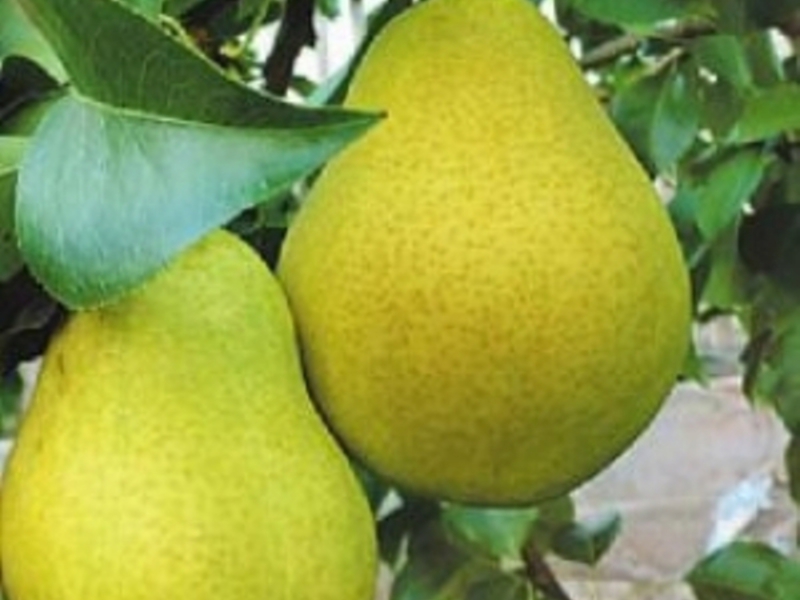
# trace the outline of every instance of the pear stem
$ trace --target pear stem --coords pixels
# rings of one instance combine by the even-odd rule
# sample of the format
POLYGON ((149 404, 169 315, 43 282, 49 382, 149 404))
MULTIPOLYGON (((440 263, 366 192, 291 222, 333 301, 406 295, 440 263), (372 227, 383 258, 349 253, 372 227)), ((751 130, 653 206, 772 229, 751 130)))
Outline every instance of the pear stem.
POLYGON ((523 558, 525 565, 525 570, 527 577, 534 587, 544 594, 546 600, 572 600, 569 595, 559 582, 551 568, 545 561, 543 556, 533 543, 529 543, 523 550, 523 558))
POLYGON ((314 0, 287 0, 284 6, 284 13, 277 34, 273 48, 263 67, 263 73, 266 83, 266 88, 269 92, 281 96, 287 92, 293 72, 295 63, 304 46, 313 46, 316 42, 316 33, 314 28, 313 19, 315 4, 314 0))

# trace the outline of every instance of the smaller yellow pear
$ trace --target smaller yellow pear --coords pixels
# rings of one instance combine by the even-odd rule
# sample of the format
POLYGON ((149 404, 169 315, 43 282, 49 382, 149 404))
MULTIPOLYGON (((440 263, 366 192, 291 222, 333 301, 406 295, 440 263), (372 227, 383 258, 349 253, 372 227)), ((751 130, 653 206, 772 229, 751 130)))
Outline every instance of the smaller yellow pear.
POLYGON ((235 236, 218 231, 199 242, 139 290, 119 303, 73 316, 48 348, 34 397, 8 464, 2 487, 0 559, 8 600, 368 600, 372 597, 376 558, 372 514, 348 463, 311 406, 302 379, 290 315, 280 287, 256 254, 235 236))

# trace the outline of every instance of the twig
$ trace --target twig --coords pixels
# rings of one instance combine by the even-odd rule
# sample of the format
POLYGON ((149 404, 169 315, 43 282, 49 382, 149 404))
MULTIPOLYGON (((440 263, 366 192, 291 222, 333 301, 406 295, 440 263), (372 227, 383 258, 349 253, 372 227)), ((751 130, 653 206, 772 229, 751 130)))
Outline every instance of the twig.
POLYGON ((572 600, 569 595, 559 582, 552 570, 546 562, 540 552, 535 548, 533 544, 528 544, 523 551, 523 557, 525 564, 525 571, 529 580, 537 589, 543 593, 548 600, 572 600))
MULTIPOLYGON (((646 38, 635 34, 626 34, 612 39, 598 46, 585 54, 579 62, 584 69, 590 69, 599 67, 614 61, 622 56, 634 52, 646 38)), ((712 33, 716 30, 714 25, 706 21, 687 21, 670 27, 657 30, 651 37, 664 40, 677 42, 691 39, 712 33)))
POLYGON ((296 60, 304 46, 313 46, 316 41, 316 35, 313 24, 314 6, 314 0, 287 0, 283 16, 272 51, 264 65, 263 70, 267 90, 277 95, 284 95, 288 89, 296 60))

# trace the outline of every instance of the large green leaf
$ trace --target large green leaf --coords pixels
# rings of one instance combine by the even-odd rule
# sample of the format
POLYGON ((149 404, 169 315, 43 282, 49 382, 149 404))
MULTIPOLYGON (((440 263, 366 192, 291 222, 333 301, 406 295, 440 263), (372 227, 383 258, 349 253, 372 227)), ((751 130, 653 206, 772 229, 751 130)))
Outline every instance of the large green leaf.
POLYGON ((22 265, 22 259, 18 251, 14 229, 14 199, 18 166, 21 161, 28 143, 27 138, 18 137, 0 136, 0 282, 5 281, 18 272, 22 265))
POLYGON ((75 87, 84 96, 101 103, 179 119, 221 125, 286 129, 315 128, 328 125, 352 125, 358 129, 364 128, 365 116, 333 109, 323 110, 299 107, 254 91, 243 84, 227 77, 214 65, 197 52, 164 32, 140 14, 127 8, 117 0, 20 0, 37 26, 41 29, 61 57, 75 87))
POLYGON ((687 580, 699 600, 797 600, 800 588, 800 565, 767 546, 753 543, 736 542, 700 562, 687 576, 687 580))
POLYGON ((18 191, 17 232, 28 265, 54 295, 72 306, 89 306, 121 294, 160 268, 170 256, 212 228, 226 222, 245 208, 286 190, 296 179, 321 163, 354 134, 350 128, 328 126, 305 132, 224 127, 176 121, 112 108, 71 95, 58 103, 42 123, 20 172, 18 191))
POLYGON ((23 0, 23 5, 59 53, 74 82, 75 93, 57 104, 41 125, 20 174, 17 209, 18 236, 27 264, 53 295, 74 308, 98 305, 127 292, 161 268, 173 255, 206 232, 227 222, 243 209, 278 197, 299 178, 307 175, 375 122, 374 116, 333 109, 312 109, 295 106, 256 92, 227 77, 203 57, 160 30, 153 22, 115 0, 23 0))

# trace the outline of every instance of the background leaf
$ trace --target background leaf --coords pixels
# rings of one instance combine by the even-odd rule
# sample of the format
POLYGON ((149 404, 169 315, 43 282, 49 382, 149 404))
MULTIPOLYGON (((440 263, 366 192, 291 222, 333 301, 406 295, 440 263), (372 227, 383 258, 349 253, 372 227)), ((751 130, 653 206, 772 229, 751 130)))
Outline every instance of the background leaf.
POLYGON ((442 519, 445 524, 464 539, 479 549, 497 558, 508 557, 514 558, 519 557, 522 549, 532 531, 533 526, 540 514, 537 508, 504 509, 467 507, 456 505, 448 505, 443 512, 442 519))
POLYGON ((0 136, 0 282, 7 280, 19 271, 23 263, 22 258, 18 250, 14 226, 14 213, 17 170, 28 144, 28 138, 0 136))
POLYGON ((498 574, 479 581, 471 586, 467 592, 463 600, 534 600, 535 596, 531 584, 522 576, 512 573, 498 573, 498 574))
POLYGON ((5 437, 11 434, 16 427, 21 407, 22 398, 24 387, 23 381, 19 373, 15 371, 4 376, 0 376, 0 436, 5 437))
POLYGON ((687 580, 699 600, 796 600, 800 584, 800 566, 766 545, 741 542, 736 542, 700 562, 687 576, 687 580))
POLYGON ((439 522, 433 522, 410 539, 408 562, 398 574, 392 590, 392 600, 463 600, 469 589, 478 582, 497 575, 499 568, 494 564, 456 544, 439 522))
POLYGON ((765 90, 754 91, 745 101, 743 114, 733 134, 736 142, 743 143, 767 139, 779 135, 785 131, 800 129, 800 85, 791 82, 765 90))
POLYGON ((23 119, 21 114, 33 105, 59 93, 60 84, 36 63, 29 59, 18 56, 10 56, 0 61, 0 134, 32 135, 36 120, 27 115, 23 119))
POLYGON ((587 16, 597 20, 621 26, 644 26, 651 27, 666 20, 702 15, 708 16, 712 15, 710 3, 700 0, 651 0, 644 2, 637 0, 570 0, 569 4, 587 16))
POLYGON ((600 560, 610 547, 621 531, 622 523, 621 516, 617 513, 609 513, 578 523, 574 523, 560 530, 553 538, 552 547, 553 551, 563 558, 593 566, 600 560))
POLYGON ((65 75, 62 65, 50 47, 41 35, 31 24, 21 9, 17 0, 1 0, 0 5, 0 59, 13 55, 25 56, 38 62, 53 76, 60 80, 64 79, 65 75))
POLYGON ((734 222, 739 217, 745 204, 749 201, 761 182, 772 158, 758 149, 746 148, 717 157, 713 164, 704 165, 704 177, 697 189, 699 200, 696 216, 698 226, 707 239, 713 239, 734 222))
POLYGON ((120 0, 142 14, 150 18, 156 18, 161 13, 163 2, 163 0, 120 0))
POLYGON ((700 113, 698 94, 686 69, 676 66, 656 74, 643 77, 617 94, 612 105, 612 115, 641 160, 653 170, 659 171, 669 168, 689 149, 699 129, 700 113))

